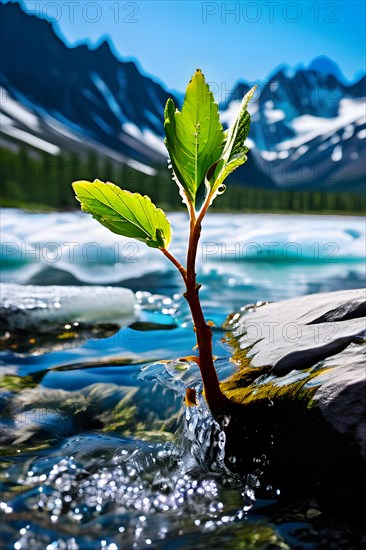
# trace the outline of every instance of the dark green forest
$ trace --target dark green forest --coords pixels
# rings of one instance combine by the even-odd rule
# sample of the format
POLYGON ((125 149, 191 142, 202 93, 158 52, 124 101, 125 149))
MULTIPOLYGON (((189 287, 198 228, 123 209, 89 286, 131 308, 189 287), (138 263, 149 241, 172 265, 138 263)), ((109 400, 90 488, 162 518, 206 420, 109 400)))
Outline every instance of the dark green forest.
MULTIPOLYGON (((103 181, 111 181, 126 189, 149 195, 155 204, 167 210, 176 210, 184 208, 168 169, 158 168, 155 176, 143 174, 134 168, 134 163, 127 165, 100 158, 92 151, 87 158, 82 158, 76 153, 56 155, 34 153, 25 147, 21 147, 16 151, 0 148, 1 176, 1 206, 32 208, 70 209, 78 207, 70 183, 76 180, 83 179, 92 181, 97 178, 103 181)), ((233 183, 228 186, 228 190, 213 204, 213 210, 220 211, 247 212, 278 212, 341 213, 364 214, 366 206, 366 196, 357 193, 339 192, 272 190, 247 187, 233 183)))

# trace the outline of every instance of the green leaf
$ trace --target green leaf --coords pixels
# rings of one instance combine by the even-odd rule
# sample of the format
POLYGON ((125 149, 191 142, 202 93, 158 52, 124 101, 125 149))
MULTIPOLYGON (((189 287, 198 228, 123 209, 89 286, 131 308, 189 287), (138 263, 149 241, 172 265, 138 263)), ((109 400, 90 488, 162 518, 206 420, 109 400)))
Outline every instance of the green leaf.
POLYGON ((219 118, 218 106, 201 71, 198 68, 187 88, 181 113, 170 98, 167 102, 164 115, 164 126, 166 137, 165 141, 169 154, 175 177, 180 188, 183 199, 190 202, 194 206, 196 202, 196 196, 199 188, 204 183, 207 171, 222 155, 225 143, 225 134, 219 118))
POLYGON ((248 151, 244 144, 249 133, 250 125, 250 116, 247 110, 249 102, 252 98, 256 88, 255 85, 243 98, 239 112, 234 122, 226 133, 227 137, 225 146, 222 157, 227 162, 238 156, 241 156, 248 151))
POLYGON ((167 248, 171 239, 171 227, 163 211, 155 206, 149 197, 123 190, 110 182, 105 183, 98 180, 93 182, 79 181, 72 183, 77 198, 81 204, 82 210, 92 214, 95 219, 114 233, 139 240, 145 242, 149 247, 158 248, 167 248))
POLYGON ((244 145, 249 133, 251 118, 247 108, 257 86, 254 86, 244 97, 241 104, 239 112, 234 122, 231 126, 225 133, 226 137, 225 146, 221 157, 214 167, 211 168, 205 182, 211 197, 210 205, 217 195, 221 186, 230 173, 246 162, 249 148, 244 145))

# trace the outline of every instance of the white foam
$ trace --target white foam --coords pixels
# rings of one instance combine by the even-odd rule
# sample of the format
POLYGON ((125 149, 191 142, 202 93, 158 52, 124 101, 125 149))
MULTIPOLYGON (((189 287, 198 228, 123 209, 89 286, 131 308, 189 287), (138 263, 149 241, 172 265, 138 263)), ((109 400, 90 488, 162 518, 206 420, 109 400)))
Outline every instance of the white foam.
MULTIPOLYGON (((359 217, 217 214, 209 214, 204 221, 197 263, 199 274, 215 271, 235 278, 239 272, 241 282, 246 277, 254 281, 260 277, 263 284, 271 285, 271 277, 284 277, 275 266, 271 272, 268 264, 281 262, 289 269, 288 277, 296 277, 296 285, 306 284, 310 279, 318 279, 351 270, 360 274, 364 273, 365 239, 365 221, 359 217), (299 264, 303 264, 301 275, 294 270, 299 264), (261 262, 267 262, 267 267, 262 269, 257 265, 261 262)), ((10 267, 14 261, 20 265, 36 265, 38 270, 57 268, 72 274, 80 281, 97 284, 105 284, 142 277, 152 273, 162 274, 175 269, 158 250, 149 248, 143 243, 113 234, 86 214, 78 212, 39 214, 26 213, 19 210, 5 209, 2 215, 2 231, 7 243, 14 243, 15 248, 8 248, 8 257, 3 257, 3 264, 10 267)), ((173 239, 170 249, 181 261, 185 261, 188 226, 187 217, 184 213, 169 214, 173 230, 173 239)), ((4 280, 11 281, 4 270, 4 280)))

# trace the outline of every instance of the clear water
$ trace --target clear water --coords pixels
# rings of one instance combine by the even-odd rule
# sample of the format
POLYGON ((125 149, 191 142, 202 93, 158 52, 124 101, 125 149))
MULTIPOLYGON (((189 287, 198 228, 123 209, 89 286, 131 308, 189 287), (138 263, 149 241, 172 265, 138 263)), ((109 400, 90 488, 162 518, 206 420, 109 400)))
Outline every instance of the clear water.
MULTIPOLYGON (((2 214, 2 281, 26 284, 108 284, 127 287, 137 293, 139 328, 95 326, 52 334, 16 333, 3 353, 3 385, 0 396, 2 436, 0 530, 4 548, 68 549, 189 548, 258 548, 360 548, 366 541, 359 528, 351 525, 341 514, 336 519, 309 495, 300 495, 291 502, 281 502, 281 487, 263 486, 260 473, 239 479, 224 466, 225 437, 201 400, 198 408, 183 407, 185 386, 201 388, 196 364, 174 361, 192 353, 195 342, 186 305, 180 297, 182 282, 158 252, 113 236, 83 213, 31 214, 9 209, 2 214)), ((210 215, 204 228, 198 267, 205 313, 214 323, 214 355, 221 380, 230 375, 234 368, 221 326, 227 315, 252 302, 284 299, 298 295, 365 286, 365 228, 363 219, 314 216, 233 215, 210 215)), ((174 253, 183 259, 186 231, 184 214, 173 214, 174 253)))

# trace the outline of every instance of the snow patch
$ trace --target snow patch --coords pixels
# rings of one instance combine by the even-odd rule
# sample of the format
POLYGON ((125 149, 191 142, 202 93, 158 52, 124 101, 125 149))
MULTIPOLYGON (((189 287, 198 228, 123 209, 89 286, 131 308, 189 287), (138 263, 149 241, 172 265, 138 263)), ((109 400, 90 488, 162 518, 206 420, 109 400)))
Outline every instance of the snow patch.
POLYGON ((354 126, 351 124, 347 126, 346 127, 342 136, 342 140, 346 140, 351 138, 353 136, 354 132, 354 126))
POLYGON ((49 127, 53 130, 62 135, 77 142, 81 143, 82 141, 79 137, 74 134, 67 126, 60 122, 56 119, 49 115, 45 116, 44 121, 47 125, 49 127))
POLYGON ((130 158, 130 159, 127 160, 127 164, 132 167, 137 169, 138 171, 147 175, 153 176, 156 175, 156 170, 153 168, 149 166, 130 158))
POLYGON ((9 126, 9 127, 2 128, 2 131, 8 135, 16 138, 28 144, 46 152, 53 155, 57 155, 61 151, 59 147, 44 140, 17 128, 9 126))
POLYGON ((305 145, 301 145, 295 152, 292 157, 292 160, 296 160, 308 152, 309 148, 309 146, 305 145))
MULTIPOLYGON (((289 157, 289 153, 287 150, 277 151, 272 151, 262 150, 264 151, 260 151, 260 154, 263 159, 267 161, 274 161, 279 159, 283 160, 289 157)), ((302 150, 304 151, 300 154, 302 154, 307 151, 302 150)), ((305 149, 306 145, 302 147, 305 149)))
POLYGON ((148 145, 150 147, 154 150, 160 153, 164 156, 167 157, 168 155, 166 147, 165 147, 163 139, 159 137, 149 130, 145 129, 143 132, 143 135, 144 139, 148 145))
POLYGON ((111 110, 120 121, 127 119, 123 114, 119 105, 115 97, 110 89, 107 85, 101 78, 99 75, 93 72, 90 76, 94 84, 103 96, 107 104, 111 110))
POLYGON ((272 161, 277 160, 278 156, 278 153, 273 151, 269 151, 263 150, 265 151, 261 151, 260 153, 263 159, 267 161, 272 161))
POLYGON ((142 133, 140 129, 134 124, 130 122, 127 122, 122 124, 122 128, 125 132, 131 136, 137 138, 135 139, 140 139, 142 135, 142 133))
MULTIPOLYGON (((233 100, 228 104, 228 107, 224 111, 220 111, 220 118, 221 122, 229 127, 235 120, 240 110, 241 101, 233 100)), ((253 116, 258 110, 258 102, 254 101, 251 101, 248 106, 248 112, 253 116)))
POLYGON ((0 126, 3 127, 4 125, 9 126, 13 126, 13 119, 9 118, 9 117, 2 113, 0 113, 0 126))
POLYGON ((339 145, 340 146, 336 146, 333 151, 331 157, 332 161, 337 162, 341 160, 343 155, 342 151, 342 147, 339 145))
POLYGON ((319 136, 328 134, 332 135, 335 132, 344 128, 350 125, 356 121, 360 121, 360 124, 365 122, 366 118, 364 104, 361 100, 345 98, 340 101, 340 105, 339 116, 332 118, 326 118, 309 115, 303 115, 293 119, 292 125, 297 135, 295 138, 281 142, 278 146, 280 150, 300 147, 303 144, 319 136))
POLYGON ((16 101, 11 98, 8 93, 4 88, 0 87, 0 91, 1 97, 5 98, 1 103, 1 107, 4 112, 26 126, 30 129, 35 130, 39 130, 39 122, 37 117, 22 105, 16 101))
POLYGON ((279 109, 275 109, 273 101, 266 101, 265 104, 264 114, 268 123, 274 123, 282 120, 285 119, 285 114, 283 110, 279 109))
POLYGON ((168 156, 167 150, 166 150, 163 139, 158 136, 148 129, 141 130, 134 124, 130 122, 122 124, 123 130, 129 135, 135 138, 139 141, 143 143, 155 151, 166 157, 168 156))
POLYGON ((284 119, 285 119, 285 112, 279 109, 275 109, 273 110, 265 110, 265 114, 267 121, 267 122, 272 123, 278 122, 284 119))

